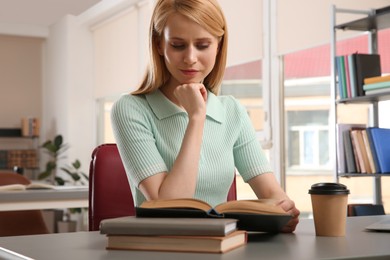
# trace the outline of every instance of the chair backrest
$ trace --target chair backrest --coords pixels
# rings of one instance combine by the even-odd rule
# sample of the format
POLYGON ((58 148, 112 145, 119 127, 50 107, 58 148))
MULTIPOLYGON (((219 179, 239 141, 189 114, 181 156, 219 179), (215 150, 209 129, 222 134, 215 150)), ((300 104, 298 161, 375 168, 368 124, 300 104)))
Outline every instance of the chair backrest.
POLYGON ((348 204, 348 216, 360 216, 379 215, 385 215, 385 213, 383 205, 369 204, 348 204))
MULTIPOLYGON (((0 212, 0 236, 13 236, 26 235, 45 234, 49 233, 48 229, 44 221, 43 215, 41 210, 22 210, 18 211, 6 211, 0 212)), ((10 172, 11 173, 0 173, 0 185, 19 184, 23 184, 25 185, 30 183, 30 180, 23 176, 16 173, 10 172)))
MULTIPOLYGON (((99 230, 100 221, 104 219, 125 216, 130 216, 135 215, 134 202, 124 167, 119 154, 116 144, 102 144, 95 148, 92 154, 92 159, 90 163, 89 182, 89 230, 94 231, 99 230)), ((236 180, 234 179, 227 198, 229 200, 236 200, 236 180)))
POLYGON ((110 218, 135 215, 134 202, 123 164, 122 163, 116 144, 102 144, 95 148, 92 154, 92 159, 90 163, 89 182, 89 230, 92 231, 99 230, 99 227, 101 220, 110 218))

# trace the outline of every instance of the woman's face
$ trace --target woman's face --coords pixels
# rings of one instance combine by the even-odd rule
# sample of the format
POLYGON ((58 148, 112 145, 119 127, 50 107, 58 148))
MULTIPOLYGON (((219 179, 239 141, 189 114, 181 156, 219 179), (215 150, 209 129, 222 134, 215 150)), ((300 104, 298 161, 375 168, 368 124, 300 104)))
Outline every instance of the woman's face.
POLYGON ((159 54, 163 56, 168 70, 172 76, 167 84, 168 86, 175 87, 180 84, 189 83, 197 83, 202 82, 205 77, 211 72, 214 66, 218 49, 218 39, 207 31, 204 28, 180 14, 172 14, 168 19, 162 35, 161 41, 159 45, 159 54))

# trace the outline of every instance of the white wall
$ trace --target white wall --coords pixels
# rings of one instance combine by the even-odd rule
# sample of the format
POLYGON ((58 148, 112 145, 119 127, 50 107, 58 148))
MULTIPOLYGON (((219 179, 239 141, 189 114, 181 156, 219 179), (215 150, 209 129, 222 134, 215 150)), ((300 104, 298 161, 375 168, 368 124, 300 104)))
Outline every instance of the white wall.
POLYGON ((83 170, 87 174, 92 151, 97 144, 96 137, 97 133, 96 88, 95 76, 93 35, 91 29, 93 25, 112 16, 136 2, 136 0, 104 0, 78 17, 70 15, 63 17, 60 21, 50 26, 46 44, 44 77, 42 135, 41 140, 51 139, 58 134, 62 134, 65 142, 70 145, 65 163, 70 163, 77 159, 81 161, 83 170))
POLYGON ((76 17, 68 15, 51 27, 47 41, 44 92, 43 121, 42 127, 43 131, 41 140, 52 138, 58 134, 62 134, 65 142, 69 144, 70 148, 67 153, 67 160, 70 162, 77 158, 81 160, 85 172, 88 167, 91 152, 95 144, 96 129, 95 118, 95 102, 93 96, 93 53, 91 47, 91 37, 88 28, 79 24, 76 17))
MULTIPOLYGON (((307 48, 329 43, 331 30, 330 28, 331 18, 331 5, 336 5, 337 8, 360 10, 366 10, 379 8, 390 5, 390 0, 371 0, 367 1, 345 0, 323 0, 319 1, 303 0, 296 0, 292 1, 284 0, 279 0, 277 3, 277 16, 278 26, 277 30, 278 38, 278 54, 284 54, 289 53, 307 48)), ((363 17, 362 15, 350 14, 341 14, 337 16, 337 24, 361 18, 363 17)), ((351 33, 344 35, 356 34, 356 31, 351 33)))

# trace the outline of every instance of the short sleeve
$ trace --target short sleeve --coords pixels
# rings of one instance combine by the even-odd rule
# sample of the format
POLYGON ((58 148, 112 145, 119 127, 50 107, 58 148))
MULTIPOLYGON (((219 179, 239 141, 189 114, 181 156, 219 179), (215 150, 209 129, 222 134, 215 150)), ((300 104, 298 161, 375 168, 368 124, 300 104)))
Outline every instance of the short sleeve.
POLYGON ((167 168, 156 146, 156 141, 153 134, 153 127, 150 118, 151 113, 148 113, 149 107, 143 96, 137 96, 127 95, 122 97, 115 103, 112 109, 111 116, 113 131, 122 160, 129 178, 133 184, 137 187, 141 181, 157 173, 167 171, 167 168))
POLYGON ((238 117, 240 120, 238 124, 240 129, 239 130, 238 137, 234 145, 233 150, 234 155, 235 165, 237 169, 242 176, 244 181, 247 182, 252 178, 263 173, 270 172, 272 171, 271 167, 268 161, 257 137, 253 126, 245 108, 237 101, 238 117))

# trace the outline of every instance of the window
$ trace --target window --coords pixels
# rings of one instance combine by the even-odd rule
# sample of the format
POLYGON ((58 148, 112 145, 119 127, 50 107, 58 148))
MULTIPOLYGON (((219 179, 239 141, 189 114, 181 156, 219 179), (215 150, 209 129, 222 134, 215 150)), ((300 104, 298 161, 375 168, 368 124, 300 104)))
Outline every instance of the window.
POLYGON ((327 124, 328 116, 328 111, 312 111, 287 111, 287 124, 286 128, 287 132, 288 147, 287 166, 289 168, 313 169, 324 168, 329 168, 329 153, 328 130, 327 124))

